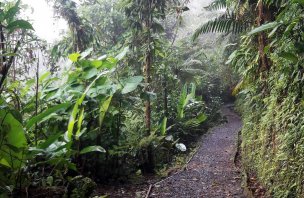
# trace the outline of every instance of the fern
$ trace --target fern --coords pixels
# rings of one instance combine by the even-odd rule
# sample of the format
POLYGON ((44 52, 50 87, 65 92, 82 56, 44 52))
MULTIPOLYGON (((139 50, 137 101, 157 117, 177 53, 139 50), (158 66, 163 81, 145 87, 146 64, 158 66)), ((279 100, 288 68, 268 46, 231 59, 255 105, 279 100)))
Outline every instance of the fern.
POLYGON ((211 20, 204 24, 199 28, 197 29, 192 37, 192 41, 196 40, 200 34, 219 32, 218 33, 226 32, 224 33, 229 33, 231 32, 235 34, 238 34, 246 30, 250 27, 249 23, 245 21, 239 19, 245 19, 244 13, 246 12, 247 0, 232 1, 230 0, 216 0, 208 6, 204 8, 210 11, 219 10, 225 8, 226 8, 226 13, 218 17, 213 20, 211 20))
POLYGON ((228 7, 227 4, 228 3, 227 0, 217 0, 211 3, 211 4, 206 7, 204 7, 206 10, 211 11, 219 10, 224 8, 228 7))
POLYGON ((236 20, 235 18, 231 17, 226 17, 226 15, 224 15, 222 16, 217 18, 204 24, 199 28, 196 30, 192 37, 192 41, 195 41, 199 36, 199 35, 207 33, 213 33, 217 32, 219 33, 228 32, 226 33, 231 32, 237 34, 238 34, 245 31, 246 30, 250 27, 250 24, 246 23, 245 23, 242 21, 236 20))
POLYGON ((264 3, 269 6, 276 6, 278 8, 283 7, 284 4, 288 3, 289 0, 265 0, 265 2, 264 3))

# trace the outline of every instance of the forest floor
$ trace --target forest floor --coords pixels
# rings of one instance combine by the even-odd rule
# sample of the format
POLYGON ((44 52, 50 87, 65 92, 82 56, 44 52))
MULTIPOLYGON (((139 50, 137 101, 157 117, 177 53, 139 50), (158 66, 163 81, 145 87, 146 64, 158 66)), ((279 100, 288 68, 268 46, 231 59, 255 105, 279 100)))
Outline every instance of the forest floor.
POLYGON ((240 169, 235 165, 235 158, 237 151, 238 143, 237 145, 238 133, 242 126, 240 117, 232 110, 231 106, 227 105, 221 109, 222 115, 227 118, 227 122, 212 129, 202 137, 199 149, 183 170, 180 171, 163 180, 152 185, 124 187, 114 194, 111 193, 108 197, 134 197, 169 198, 175 197, 182 198, 210 198, 217 197, 215 198, 240 197, 245 197, 241 185, 242 178, 240 169))

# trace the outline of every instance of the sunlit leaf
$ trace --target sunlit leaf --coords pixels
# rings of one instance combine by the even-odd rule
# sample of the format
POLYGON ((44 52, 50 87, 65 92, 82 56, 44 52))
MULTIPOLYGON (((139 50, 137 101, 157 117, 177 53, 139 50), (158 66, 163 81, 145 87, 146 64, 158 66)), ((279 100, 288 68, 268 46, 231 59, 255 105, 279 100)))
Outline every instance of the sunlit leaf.
POLYGON ((91 62, 92 65, 97 68, 101 67, 103 63, 101 60, 95 60, 91 62))
POLYGON ((81 132, 81 128, 84 117, 84 108, 82 108, 79 114, 79 116, 77 126, 77 130, 75 136, 77 141, 78 140, 79 140, 81 132))
POLYGON ((69 59, 73 62, 77 62, 79 57, 82 56, 78 53, 74 53, 69 55, 69 59))
POLYGON ((7 160, 3 158, 0 160, 0 165, 11 168, 11 166, 7 160))
POLYGON ((160 129, 161 133, 162 136, 166 135, 167 125, 167 117, 165 117, 162 121, 160 129))
POLYGON ((112 96, 113 98, 112 94, 111 96, 109 96, 106 100, 101 102, 99 112, 99 126, 102 126, 104 118, 105 118, 106 112, 107 112, 109 107, 112 100, 112 96))

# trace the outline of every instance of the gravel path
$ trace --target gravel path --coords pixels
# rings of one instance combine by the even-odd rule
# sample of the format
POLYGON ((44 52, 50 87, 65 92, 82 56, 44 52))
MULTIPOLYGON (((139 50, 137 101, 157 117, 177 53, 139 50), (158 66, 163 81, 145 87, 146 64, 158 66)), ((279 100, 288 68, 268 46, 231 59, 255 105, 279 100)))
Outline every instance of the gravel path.
POLYGON ((227 117, 227 123, 211 129, 210 132, 203 136, 201 145, 198 151, 186 167, 186 170, 179 173, 165 180, 157 185, 155 185, 149 197, 158 198, 174 197, 179 198, 200 198, 204 197, 209 198, 245 197, 241 186, 241 175, 234 163, 234 159, 237 148, 237 139, 238 133, 242 125, 240 118, 236 113, 227 106, 226 106, 221 109, 223 115, 227 117))

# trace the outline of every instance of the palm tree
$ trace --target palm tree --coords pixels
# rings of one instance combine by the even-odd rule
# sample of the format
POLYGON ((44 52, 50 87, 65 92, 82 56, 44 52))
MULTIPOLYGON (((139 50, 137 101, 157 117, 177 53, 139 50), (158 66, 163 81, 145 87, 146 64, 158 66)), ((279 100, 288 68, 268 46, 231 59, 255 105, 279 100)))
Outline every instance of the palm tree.
MULTIPOLYGON (((239 34, 247 31, 251 28, 255 26, 261 26, 266 23, 274 20, 274 13, 278 12, 288 0, 216 0, 204 9, 206 9, 210 11, 215 10, 224 9, 226 10, 224 14, 204 24, 199 28, 197 29, 192 37, 193 41, 198 38, 200 34, 212 32, 229 33, 239 34)), ((270 63, 268 59, 265 54, 264 50, 267 45, 267 38, 264 32, 260 32, 257 37, 257 41, 259 54, 259 60, 262 71, 270 69, 270 63)))

